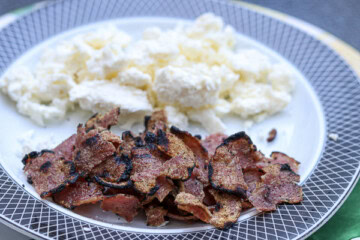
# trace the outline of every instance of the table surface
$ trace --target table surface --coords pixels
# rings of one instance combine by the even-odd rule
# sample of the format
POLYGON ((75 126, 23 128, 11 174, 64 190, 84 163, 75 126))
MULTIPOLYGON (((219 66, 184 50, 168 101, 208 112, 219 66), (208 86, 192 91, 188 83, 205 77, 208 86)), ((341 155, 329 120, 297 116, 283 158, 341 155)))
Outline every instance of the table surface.
MULTIPOLYGON (((360 31, 354 31, 352 27, 357 25, 360 19, 360 0, 348 0, 344 1, 334 0, 317 0, 319 1, 307 0, 296 1, 290 0, 273 1, 265 0, 245 0, 242 2, 248 2, 276 10, 290 15, 306 21, 315 25, 338 37, 359 50, 360 50, 360 31)), ((313 240, 351 239, 356 237, 360 237, 360 182, 354 189, 350 196, 336 214, 322 227, 308 239, 313 240)), ((360 63, 359 53, 354 49, 350 48, 337 40, 332 39, 326 43, 331 43, 332 47, 344 54, 349 62, 355 64, 360 63)), ((10 1, 0 1, 0 15, 17 8, 23 7, 32 3, 39 2, 39 0, 14 0, 10 1)), ((0 239, 6 239, 29 240, 30 238, 0 223, 0 239)), ((276 12, 267 12, 271 15, 276 15, 276 12)), ((5 21, 11 21, 10 18, 5 21)), ((359 67, 357 73, 360 72, 359 67)))

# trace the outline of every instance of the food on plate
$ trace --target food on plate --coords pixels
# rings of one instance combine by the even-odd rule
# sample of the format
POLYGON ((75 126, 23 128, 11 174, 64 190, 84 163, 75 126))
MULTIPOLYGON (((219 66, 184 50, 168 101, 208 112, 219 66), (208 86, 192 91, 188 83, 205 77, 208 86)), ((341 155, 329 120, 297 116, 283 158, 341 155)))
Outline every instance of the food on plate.
POLYGON ((302 188, 298 184, 301 177, 296 173, 300 163, 283 153, 273 152, 269 158, 265 157, 257 148, 244 131, 228 136, 219 133, 213 134, 202 140, 170 124, 164 110, 156 110, 144 120, 145 130, 137 135, 129 131, 124 131, 120 137, 110 131, 111 126, 115 125, 121 116, 119 107, 102 114, 95 114, 84 124, 78 124, 77 132, 53 149, 27 153, 23 159, 25 176, 42 198, 52 197, 54 202, 66 208, 73 209, 81 205, 100 202, 100 207, 105 211, 110 211, 131 222, 140 211, 144 210, 147 218, 147 226, 162 226, 167 223, 169 218, 184 221, 200 220, 221 229, 229 227, 236 222, 243 209, 254 207, 260 211, 273 211, 280 203, 298 203, 302 201, 302 188))
POLYGON ((19 112, 28 116, 38 124, 43 125, 54 119, 64 119, 66 113, 78 106, 82 109, 95 112, 105 112, 116 107, 121 107, 121 124, 128 126, 149 114, 156 108, 166 109, 170 123, 183 129, 187 126, 189 120, 201 123, 209 133, 221 132, 226 128, 220 117, 233 113, 248 121, 260 121, 268 116, 283 110, 291 100, 294 87, 293 71, 284 63, 274 62, 267 56, 258 50, 250 48, 243 42, 239 41, 233 28, 225 24, 220 17, 208 13, 198 17, 193 23, 179 25, 171 29, 163 30, 157 27, 151 27, 144 30, 141 38, 133 41, 129 35, 110 24, 94 31, 80 34, 48 48, 42 55, 33 71, 26 67, 17 66, 0 80, 0 88, 16 103, 19 112))
POLYGON ((269 133, 268 135, 267 142, 272 142, 274 139, 275 141, 275 139, 277 135, 277 130, 276 129, 272 129, 269 133))

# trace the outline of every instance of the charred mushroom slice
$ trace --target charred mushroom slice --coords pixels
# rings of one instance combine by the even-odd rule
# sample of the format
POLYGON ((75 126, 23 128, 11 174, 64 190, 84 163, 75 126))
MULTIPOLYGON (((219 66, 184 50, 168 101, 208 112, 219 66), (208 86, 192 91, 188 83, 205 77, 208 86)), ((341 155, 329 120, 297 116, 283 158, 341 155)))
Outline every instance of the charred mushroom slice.
POLYGON ((213 188, 243 197, 246 197, 246 191, 248 187, 244 179, 242 169, 255 166, 253 155, 257 148, 252 143, 251 139, 243 132, 239 132, 225 139, 221 145, 216 150, 215 154, 211 160, 209 166, 209 179, 213 188))
POLYGON ((162 225, 166 222, 165 218, 168 211, 162 207, 160 206, 150 206, 145 209, 145 213, 147 218, 147 225, 150 226, 155 226, 157 227, 162 225))
POLYGON ((183 192, 180 192, 176 197, 175 202, 177 205, 179 209, 186 211, 192 214, 196 217, 204 222, 209 223, 212 217, 211 213, 208 209, 198 198, 191 194, 183 192))
POLYGON ((119 148, 119 152, 122 154, 128 155, 130 158, 131 156, 132 147, 133 149, 136 145, 136 147, 140 147, 145 146, 140 138, 141 137, 134 137, 133 133, 129 131, 126 131, 122 133, 122 142, 119 148))
POLYGON ((132 169, 132 162, 128 155, 123 154, 120 156, 112 156, 110 157, 105 161, 101 164, 98 165, 91 171, 92 175, 98 176, 100 178, 108 182, 114 182, 118 183, 120 182, 129 180, 131 171, 132 169))
POLYGON ((117 125, 120 113, 120 108, 115 108, 111 110, 103 115, 98 113, 95 114, 86 122, 85 127, 86 131, 89 131, 96 128, 101 129, 110 129, 111 127, 112 126, 117 125))
POLYGON ((170 129, 171 133, 172 133, 177 137, 183 141, 188 148, 192 151, 196 158, 196 165, 194 169, 193 174, 196 178, 204 184, 208 184, 208 172, 207 168, 209 161, 209 156, 207 151, 201 144, 198 138, 197 138, 193 136, 189 133, 185 131, 183 131, 173 126, 170 129))
POLYGON ((270 156, 273 164, 288 164, 295 173, 298 172, 298 167, 299 169, 300 162, 297 161, 293 158, 292 158, 285 154, 280 152, 272 152, 270 156))
POLYGON ((76 139, 76 134, 74 134, 71 136, 56 147, 53 150, 56 154, 61 156, 64 157, 65 161, 73 161, 73 155, 74 147, 76 139))
POLYGON ((193 170, 196 165, 196 161, 195 156, 191 149, 186 146, 183 141, 174 135, 170 133, 166 133, 165 137, 167 140, 167 145, 158 145, 159 150, 171 158, 171 159, 166 161, 163 165, 162 170, 162 175, 166 176, 172 179, 181 180, 187 180, 191 175, 193 170))
POLYGON ((53 201, 67 208, 72 209, 77 206, 85 204, 100 202, 103 198, 102 187, 97 184, 93 182, 89 182, 82 178, 80 178, 77 182, 68 186, 62 191, 53 195, 53 201))
POLYGON ((191 194, 195 196, 196 196, 202 203, 205 196, 204 189, 203 191, 204 186, 202 183, 193 176, 187 180, 179 183, 180 185, 180 192, 190 193, 191 194))
POLYGON ((159 186, 159 188, 155 194, 154 196, 157 198, 160 203, 163 202, 163 201, 168 194, 174 189, 174 184, 171 179, 167 179, 166 177, 162 176, 161 176, 157 178, 157 186, 159 186))
POLYGON ((203 140, 201 142, 202 146, 206 149, 210 157, 212 157, 215 153, 216 149, 228 136, 222 133, 215 133, 210 135, 203 140))
POLYGON ((63 157, 58 155, 51 151, 46 150, 35 154, 33 153, 28 154, 25 163, 24 171, 28 179, 30 179, 34 186, 37 193, 43 198, 50 196, 55 193, 62 191, 66 186, 77 181, 78 175, 75 170, 74 164, 70 161, 66 161, 63 157))
POLYGON ((170 129, 171 133, 173 134, 184 142, 187 147, 190 148, 193 153, 206 165, 208 164, 209 158, 207 150, 201 145, 200 140, 193 136, 188 132, 184 131, 181 130, 176 127, 172 126, 170 129))
POLYGON ((277 130, 276 129, 272 129, 269 133, 267 140, 267 142, 271 142, 276 138, 277 134, 277 130))
POLYGON ((163 163, 161 170, 161 175, 168 177, 175 180, 182 180, 184 181, 190 178, 195 165, 194 161, 190 160, 191 159, 184 158, 181 156, 176 156, 167 161, 163 163))
POLYGON ((284 202, 289 203, 300 203, 303 199, 302 192, 302 188, 296 184, 300 179, 299 175, 293 172, 287 164, 274 164, 262 169, 266 172, 261 178, 263 182, 257 183, 256 187, 251 193, 249 199, 252 204, 257 210, 262 211, 271 211, 276 210, 276 205, 284 202))
POLYGON ((111 211, 122 217, 124 217, 126 221, 131 222, 133 219, 138 213, 138 211, 141 207, 140 201, 139 201, 137 197, 130 195, 123 194, 119 194, 114 196, 109 197, 105 197, 100 206, 104 211, 111 211))
POLYGON ((265 157, 261 152, 257 151, 258 152, 255 152, 254 156, 256 160, 256 166, 261 169, 271 165, 274 164, 288 164, 292 170, 292 171, 297 172, 299 167, 300 163, 293 158, 292 158, 285 154, 280 152, 272 152, 270 156, 270 158, 265 157))
POLYGON ((93 168, 106 160, 113 155, 116 151, 116 145, 120 144, 120 139, 117 138, 107 130, 100 132, 96 129, 90 131, 86 133, 84 128, 80 125, 78 128, 78 131, 76 139, 74 154, 73 156, 76 167, 81 175, 86 176, 93 168))
POLYGON ((162 130, 164 132, 168 131, 167 130, 167 118, 166 114, 164 110, 157 110, 159 111, 154 111, 151 116, 146 116, 145 119, 144 123, 146 131, 154 133, 156 133, 160 130, 162 130))
MULTIPOLYGON (((148 147, 136 147, 132 149, 132 154, 133 158, 132 161, 133 169, 130 177, 134 184, 135 189, 142 193, 147 194, 151 193, 152 189, 153 191, 157 185, 156 179, 161 175, 161 168, 163 164, 162 160, 152 155, 148 147)), ((153 194, 157 193, 155 191, 153 194)))
POLYGON ((242 208, 242 202, 240 198, 236 196, 225 193, 222 193, 213 189, 209 191, 214 197, 216 202, 216 206, 211 219, 209 223, 215 226, 215 227, 223 229, 223 228, 227 228, 229 227, 236 222, 240 215, 242 208))
POLYGON ((248 195, 256 188, 256 184, 259 182, 261 182, 261 176, 265 174, 260 170, 258 169, 247 169, 249 170, 244 170, 244 173, 243 171, 245 182, 246 182, 248 186, 248 191, 247 189, 248 195))

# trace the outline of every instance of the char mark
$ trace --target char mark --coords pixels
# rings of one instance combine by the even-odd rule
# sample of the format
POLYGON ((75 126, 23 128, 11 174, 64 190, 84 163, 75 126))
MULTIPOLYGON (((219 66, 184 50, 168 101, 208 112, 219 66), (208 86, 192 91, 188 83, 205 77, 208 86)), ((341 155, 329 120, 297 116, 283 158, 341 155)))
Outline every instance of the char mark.
POLYGON ((99 136, 97 133, 96 135, 85 140, 85 145, 90 146, 96 144, 99 138, 99 136))
POLYGON ((42 192, 40 195, 41 198, 43 198, 49 195, 50 194, 55 194, 60 192, 65 189, 66 186, 70 184, 72 184, 76 182, 79 176, 77 173, 75 176, 74 174, 74 178, 70 180, 66 180, 65 182, 61 184, 57 187, 53 189, 52 189, 49 191, 42 192))
POLYGON ((129 137, 133 139, 134 139, 134 137, 131 132, 132 131, 124 131, 122 134, 122 140, 124 140, 128 137, 129 137))
POLYGON ((228 145, 229 143, 240 139, 244 139, 247 140, 250 145, 254 144, 252 142, 252 141, 248 135, 243 131, 236 133, 223 140, 223 142, 216 148, 218 148, 222 146, 228 145))
POLYGON ((290 171, 292 173, 297 175, 291 168, 289 164, 285 163, 286 164, 281 164, 280 171, 290 171))
POLYGON ((31 176, 29 176, 27 177, 27 181, 29 184, 33 184, 33 181, 31 176))
POLYGON ((121 185, 113 183, 107 182, 106 182, 99 177, 100 176, 95 176, 94 178, 97 183, 103 186, 116 189, 127 189, 132 187, 133 186, 133 182, 130 180, 126 181, 128 182, 123 182, 126 184, 121 184, 121 185))
POLYGON ((69 172, 71 176, 75 175, 76 173, 76 167, 73 161, 66 161, 63 163, 71 165, 70 166, 70 172, 69 172))
POLYGON ((151 132, 146 132, 145 138, 145 142, 148 144, 156 144, 157 142, 157 138, 155 134, 151 132))
POLYGON ((132 162, 128 155, 124 154, 123 153, 120 157, 116 157, 115 160, 117 164, 125 164, 126 166, 125 170, 117 181, 118 182, 124 181, 129 179, 130 177, 131 172, 133 168, 132 162))
POLYGON ((89 120, 97 117, 99 113, 96 113, 92 115, 89 119, 89 120))
POLYGON ((39 170, 41 171, 39 172, 46 172, 48 168, 51 168, 49 167, 53 164, 49 161, 46 161, 45 163, 41 165, 39 170))
POLYGON ((144 124, 146 131, 147 129, 148 123, 151 118, 151 116, 148 116, 148 115, 144 117, 144 124))
POLYGON ((167 138, 166 135, 166 134, 163 130, 159 129, 157 132, 157 145, 165 146, 166 150, 168 146, 168 142, 169 143, 167 138))

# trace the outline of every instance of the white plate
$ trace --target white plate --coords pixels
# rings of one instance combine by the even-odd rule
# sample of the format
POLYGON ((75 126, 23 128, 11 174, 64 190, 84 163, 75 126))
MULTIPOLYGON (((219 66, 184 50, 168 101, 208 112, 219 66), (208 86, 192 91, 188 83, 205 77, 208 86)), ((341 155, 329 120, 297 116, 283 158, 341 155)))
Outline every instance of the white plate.
MULTIPOLYGON (((304 202, 299 205, 282 205, 276 212, 262 216, 252 217, 256 212, 252 210, 242 214, 237 225, 229 231, 239 238, 239 229, 246 230, 246 236, 251 237, 253 229, 257 229, 255 236, 298 238, 308 233, 325 219, 345 196, 353 184, 358 173, 358 163, 352 163, 359 149, 349 149, 352 155, 346 156, 344 149, 339 150, 346 158, 338 159, 329 149, 325 151, 325 158, 321 156, 326 143, 326 120, 331 123, 334 119, 328 119, 336 111, 336 119, 343 119, 338 114, 352 112, 359 113, 358 104, 351 95, 359 88, 351 72, 338 56, 306 34, 289 26, 267 17, 224 2, 206 1, 199 5, 186 1, 179 3, 164 1, 153 5, 140 1, 126 2, 122 7, 127 6, 126 11, 115 3, 113 7, 119 7, 118 12, 110 10, 108 5, 100 5, 94 1, 88 7, 92 10, 92 14, 80 12, 78 5, 86 4, 81 2, 77 5, 70 1, 64 1, 33 13, 25 20, 20 21, 4 30, 1 40, 5 39, 6 43, 0 46, 0 50, 9 47, 15 48, 22 40, 10 42, 11 37, 26 39, 32 36, 25 28, 26 24, 37 19, 49 18, 47 22, 30 26, 37 31, 35 41, 32 37, 30 43, 25 43, 31 47, 41 39, 47 40, 28 51, 20 47, 11 54, 6 53, 5 63, 0 63, 1 69, 5 70, 16 54, 23 54, 13 63, 12 67, 22 64, 32 66, 45 47, 51 46, 80 32, 85 32, 100 27, 104 22, 87 25, 47 39, 55 33, 49 26, 55 27, 57 32, 73 27, 79 22, 88 24, 95 11, 99 11, 94 20, 103 20, 107 12, 124 18, 109 21, 137 38, 144 29, 150 26, 158 26, 162 28, 172 28, 180 21, 185 21, 172 12, 166 11, 176 5, 183 18, 189 17, 184 9, 193 9, 192 18, 206 11, 214 11, 240 31, 239 40, 266 53, 274 61, 286 61, 296 73, 296 86, 292 101, 284 111, 248 129, 244 128, 240 120, 235 117, 224 118, 229 134, 244 130, 249 134, 259 149, 267 155, 276 150, 284 152, 301 162, 300 172, 301 182, 304 186, 304 202), (349 161, 347 165, 353 167, 346 170, 351 178, 340 177, 345 180, 340 193, 334 190, 330 193, 325 191, 335 189, 331 180, 325 173, 336 174, 337 168, 328 163, 329 156, 340 161, 349 161), (340 88, 335 84, 337 78, 335 69, 341 65, 343 79, 353 84, 340 88), (278 136, 274 142, 267 143, 264 137, 273 128, 277 128, 278 136), (323 54, 338 64, 333 66, 329 64, 323 54), (66 27, 55 25, 61 21, 68 21, 66 27), (142 11, 147 11, 152 17, 136 17, 144 15, 142 11), (267 224, 272 224, 275 233, 266 228, 267 224), (263 42, 272 48, 266 47, 248 36, 263 42), (335 101, 336 108, 323 101, 335 101), (48 13, 54 13, 57 18, 52 21, 48 13), (162 14, 166 13, 167 17, 157 17, 158 10, 162 14), (146 4, 147 8, 137 7, 133 4, 146 4), (69 8, 71 18, 66 18, 65 12, 69 8), (316 164, 320 161, 326 167, 322 169, 316 164), (308 41, 308 49, 300 43, 308 41), (330 200, 325 199, 334 193, 335 197, 330 200), (134 16, 128 17, 129 12, 134 11, 134 16), (84 14, 83 18, 73 14, 84 14), (318 185, 314 184, 322 177, 318 185), (280 56, 277 51, 288 59, 280 56), (324 112, 321 105, 325 105, 324 112), (315 48, 309 52, 310 47, 315 48), (348 104, 345 108, 342 104, 348 104), (323 185, 324 189, 318 188, 323 185)), ((6 137, 6 141, 2 141, 0 146, 1 164, 13 185, 21 189, 22 195, 11 198, 20 201, 16 206, 23 211, 22 218, 16 220, 9 204, 1 205, 7 195, 0 192, 0 206, 4 206, 3 216, 23 228, 43 237, 71 236, 63 232, 69 221, 76 221, 74 228, 87 227, 93 235, 95 230, 104 229, 108 232, 113 232, 115 236, 128 236, 132 232, 134 237, 140 237, 149 234, 178 234, 192 238, 193 234, 220 234, 211 226, 200 223, 190 224, 173 221, 163 228, 150 228, 146 226, 144 216, 139 216, 130 224, 110 213, 105 213, 93 207, 82 207, 73 212, 48 201, 43 202, 27 182, 22 170, 19 137, 31 129, 35 129, 35 138, 47 139, 51 134, 56 142, 60 142, 75 132, 78 123, 86 121, 90 114, 81 110, 71 113, 66 121, 51 124, 44 128, 37 126, 30 120, 17 112, 14 104, 6 96, 0 95, 0 110, 2 118, 1 131, 6 137), (33 213, 27 220, 27 224, 20 224, 29 209, 33 212, 36 207, 50 211, 63 218, 64 226, 57 226, 55 231, 41 227, 42 222, 50 224, 51 218, 43 215, 43 210, 37 216, 39 223, 35 226, 30 223, 34 220, 33 213), (29 206, 29 200, 41 205, 29 206), (24 197, 28 198, 25 205, 20 204, 24 197), (12 213, 6 215, 6 210, 12 213), (21 187, 24 183, 24 192, 21 187)), ((351 128, 338 121, 331 125, 334 130, 351 128)), ((190 128, 191 132, 205 134, 201 128, 195 125, 190 128)), ((352 127, 356 125, 354 114, 349 117, 352 127)), ((85 230, 75 237, 88 234, 85 230)), ((340 133, 341 138, 347 136, 340 133)))

